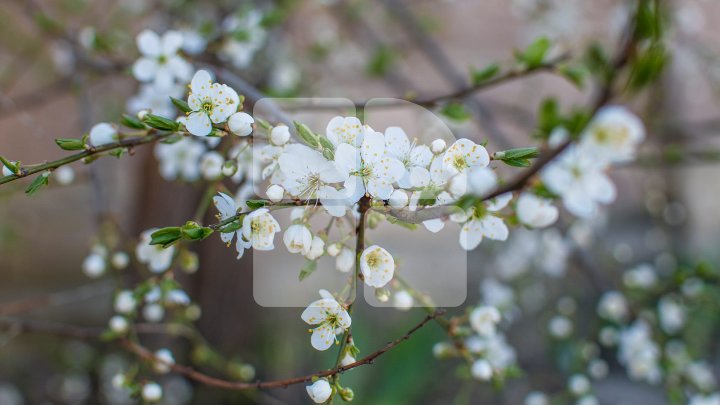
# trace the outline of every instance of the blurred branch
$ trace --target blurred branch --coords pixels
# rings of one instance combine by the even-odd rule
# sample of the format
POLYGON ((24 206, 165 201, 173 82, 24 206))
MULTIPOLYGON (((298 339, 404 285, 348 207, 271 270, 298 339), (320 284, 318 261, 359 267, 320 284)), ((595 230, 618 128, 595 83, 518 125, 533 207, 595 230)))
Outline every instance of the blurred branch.
MULTIPOLYGON (((374 364, 375 360, 409 338, 433 319, 444 315, 444 311, 439 310, 429 315, 403 335, 394 340, 372 353, 350 364, 298 377, 272 381, 242 382, 225 380, 207 375, 197 371, 190 367, 177 364, 166 363, 161 359, 157 358, 153 352, 142 346, 125 338, 118 341, 121 346, 146 361, 156 363, 164 363, 173 371, 197 382, 213 387, 234 390, 285 388, 291 385, 312 381, 313 378, 333 376, 364 365, 374 364)), ((16 333, 37 333, 84 340, 101 340, 102 330, 98 328, 82 327, 44 321, 24 320, 8 318, 0 318, 0 327, 5 327, 16 333)))
POLYGON ((19 168, 20 173, 4 177, 0 177, 0 185, 7 183, 38 173, 48 170, 52 171, 60 167, 74 162, 100 153, 112 151, 118 149, 128 149, 132 154, 132 147, 154 142, 168 137, 176 133, 187 133, 183 131, 173 132, 160 132, 151 128, 144 132, 148 135, 127 138, 117 142, 107 144, 97 147, 92 147, 86 150, 57 160, 35 165, 23 166, 19 168))
POLYGON ((47 308, 65 305, 70 303, 84 300, 105 294, 113 290, 113 284, 110 279, 99 282, 90 284, 62 291, 26 298, 4 303, 0 303, 0 316, 17 315, 15 314, 25 313, 47 308))

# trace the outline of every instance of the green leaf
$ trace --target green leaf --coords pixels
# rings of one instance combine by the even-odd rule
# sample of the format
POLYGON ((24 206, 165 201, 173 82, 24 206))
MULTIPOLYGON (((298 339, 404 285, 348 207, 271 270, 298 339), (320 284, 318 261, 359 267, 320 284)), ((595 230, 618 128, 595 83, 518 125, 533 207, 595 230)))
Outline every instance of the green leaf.
POLYGON ((202 240, 206 238, 214 232, 211 228, 201 226, 195 222, 189 220, 181 229, 182 237, 189 240, 202 240))
POLYGON ((151 238, 150 245, 161 245, 164 249, 172 245, 181 239, 183 235, 183 233, 180 227, 166 227, 156 231, 151 234, 151 238))
POLYGON ((299 281, 302 281, 312 274, 316 269, 317 267, 317 261, 313 260, 306 260, 306 261, 303 267, 302 267, 298 277, 299 281))
POLYGON ((440 113, 449 118, 456 121, 464 121, 468 120, 471 116, 469 112, 465 108, 462 104, 458 103, 448 103, 441 109, 440 113))
POLYGON ((48 185, 48 178, 51 172, 48 171, 44 171, 41 175, 37 176, 31 184, 26 188, 25 193, 29 196, 34 194, 42 187, 48 185))
POLYGON ((569 66, 566 65, 559 67, 558 72, 569 81, 574 84, 577 88, 582 89, 584 85, 585 78, 588 72, 586 68, 579 66, 569 66))
POLYGON ((268 205, 268 201, 264 200, 246 200, 246 205, 252 210, 258 209, 268 205))
POLYGON ((185 113, 188 113, 192 111, 192 110, 187 103, 183 100, 172 97, 170 97, 171 100, 173 104, 176 107, 181 111, 185 113))
POLYGON ((58 138, 60 139, 55 139, 55 143, 62 149, 71 151, 84 149, 85 145, 82 139, 66 138, 68 139, 58 138))
POLYGON ((319 136, 314 133, 304 124, 294 121, 295 128, 300 139, 309 146, 316 149, 320 145, 319 136))
POLYGON ((520 147, 497 152, 494 154, 495 159, 503 160, 522 159, 528 159, 537 157, 539 154, 538 147, 520 147))
POLYGON ((531 44, 521 53, 516 56, 519 61, 523 63, 529 68, 534 68, 540 66, 544 62, 547 52, 551 46, 551 41, 545 37, 540 37, 531 44))
POLYGON ((481 84, 486 81, 496 76, 500 70, 500 66, 496 63, 493 63, 480 70, 475 69, 471 67, 471 81, 472 85, 476 86, 481 84))
POLYGON ((503 159, 502 162, 510 166, 517 167, 527 167, 531 166, 531 164, 530 160, 526 159, 503 159))
POLYGON ((109 155, 113 156, 119 159, 121 156, 125 154, 126 150, 122 148, 118 149, 116 149, 109 152, 109 155))
POLYGON ((601 45, 597 43, 594 43, 589 46, 584 57, 586 65, 590 72, 601 78, 605 81, 610 73, 611 69, 611 63, 607 54, 601 45))
POLYGON ((146 127, 140 120, 135 117, 131 116, 127 114, 123 114, 121 117, 120 122, 123 126, 134 129, 145 129, 146 127))
POLYGON ((242 225, 240 221, 239 220, 235 220, 225 225, 219 229, 219 232, 224 233, 229 233, 234 232, 240 229, 242 225))
POLYGON ((161 130, 170 131, 178 131, 180 124, 173 120, 152 114, 147 114, 144 119, 144 123, 153 128, 161 130))
POLYGON ((538 113, 538 131, 537 136, 542 139, 548 139, 553 130, 562 123, 557 102, 554 98, 546 98, 540 105, 538 113))
POLYGON ((260 128, 270 131, 272 128, 272 127, 269 122, 261 118, 257 117, 253 117, 256 123, 260 128))
POLYGON ((325 158, 329 160, 334 160, 334 146, 326 137, 322 136, 318 136, 318 140, 320 145, 322 148, 322 153, 325 158))
POLYGON ((638 55, 632 64, 632 68, 628 83, 628 87, 635 91, 637 91, 652 83, 658 79, 666 66, 669 58, 667 52, 662 44, 654 44, 638 55))

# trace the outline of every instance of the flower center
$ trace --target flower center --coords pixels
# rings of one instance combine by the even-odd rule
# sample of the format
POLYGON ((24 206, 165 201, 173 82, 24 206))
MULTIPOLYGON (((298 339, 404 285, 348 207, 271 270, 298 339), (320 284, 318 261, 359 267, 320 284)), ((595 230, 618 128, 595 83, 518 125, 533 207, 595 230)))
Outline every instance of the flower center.
POLYGON ((213 111, 213 105, 211 102, 207 101, 202 104, 202 109, 209 114, 213 111))
POLYGON ((467 161, 465 159, 462 155, 456 155, 453 160, 453 163, 455 167, 458 171, 462 171, 468 167, 467 161))

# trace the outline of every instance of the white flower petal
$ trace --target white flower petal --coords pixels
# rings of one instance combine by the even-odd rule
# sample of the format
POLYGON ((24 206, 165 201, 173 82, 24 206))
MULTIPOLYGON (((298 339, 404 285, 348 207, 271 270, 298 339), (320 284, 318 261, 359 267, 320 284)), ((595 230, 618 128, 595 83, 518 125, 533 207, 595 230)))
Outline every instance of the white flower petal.
POLYGON ((207 136, 212 131, 212 127, 210 119, 205 112, 193 112, 187 117, 186 128, 191 134, 198 136, 207 136))

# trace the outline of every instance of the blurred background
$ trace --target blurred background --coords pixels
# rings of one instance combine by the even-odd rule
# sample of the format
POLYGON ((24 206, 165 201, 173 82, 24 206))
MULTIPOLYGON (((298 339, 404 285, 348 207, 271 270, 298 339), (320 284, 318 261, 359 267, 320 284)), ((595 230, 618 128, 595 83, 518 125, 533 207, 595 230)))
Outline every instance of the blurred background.
MULTIPOLYGON (((592 42, 613 49, 628 15, 627 2, 603 0, 453 0, 308 1, 54 0, 0 0, 0 155, 31 164, 65 156, 52 139, 79 137, 94 124, 150 107, 157 111, 168 99, 150 100, 131 73, 130 65, 139 55, 134 39, 141 30, 180 30, 186 36, 182 51, 194 66, 226 71, 270 96, 367 98, 446 94, 466 85, 472 69, 513 62, 513 49, 523 49, 541 34, 553 40, 552 53, 582 60, 592 42)), ((358 404, 522 404, 530 390, 557 394, 556 403, 574 403, 566 394, 569 375, 586 372, 591 359, 601 359, 608 370, 592 382, 595 395, 601 404, 653 404, 686 402, 685 377, 655 385, 630 378, 614 352, 595 343, 603 322, 595 315, 598 301, 607 291, 628 289, 628 270, 644 265, 670 289, 637 292, 637 312, 656 309, 660 298, 690 278, 703 278, 707 299, 685 307, 688 335, 677 336, 711 372, 718 372, 717 330, 718 322, 715 264, 719 258, 720 224, 716 200, 720 196, 717 104, 720 81, 719 39, 720 3, 710 0, 667 0, 666 67, 651 88, 624 100, 646 123, 648 135, 637 160, 612 171, 619 198, 594 221, 575 221, 564 213, 559 225, 543 232, 511 231, 510 241, 485 243, 467 256, 467 295, 464 306, 483 301, 507 307, 511 316, 504 328, 522 374, 506 381, 503 389, 471 381, 457 359, 437 360, 432 347, 447 338, 443 330, 431 324, 372 365, 347 372, 342 381, 355 390, 358 404)), ((134 265, 110 278, 88 279, 80 266, 99 241, 130 253, 145 229, 180 224, 193 216, 206 188, 203 182, 166 181, 160 174, 152 146, 138 146, 129 157, 101 159, 91 165, 73 164, 74 180, 66 186, 54 182, 41 193, 26 197, 24 180, 0 186, 0 316, 103 328, 112 314, 112 296, 117 284, 129 286, 141 279, 134 265)), ((298 308, 264 308, 253 297, 252 254, 239 261, 215 236, 187 247, 199 257, 199 271, 177 277, 202 313, 196 325, 203 338, 146 337, 147 347, 172 347, 176 360, 238 379, 279 379, 333 366, 335 354, 312 351, 298 308)), ((111 344, 29 334, 8 327, 0 329, 0 404, 137 403, 113 390, 109 379, 135 359, 111 344)), ((441 116, 455 137, 488 142, 489 151, 532 145, 538 106, 546 97, 555 97, 564 108, 587 102, 593 90, 591 82, 580 88, 558 75, 540 73, 477 93, 463 101, 469 117, 441 116)), ((173 374, 158 378, 165 389, 164 403, 309 403, 303 384, 266 392, 230 392, 209 388, 173 374)), ((354 334, 363 355, 404 333, 424 316, 423 311, 371 307, 361 299, 353 316, 354 334)), ((418 248, 417 257, 439 254, 418 248)), ((711 383, 699 392, 712 392, 716 382, 711 383)), ((289 271, 293 280, 302 263, 289 271)))

